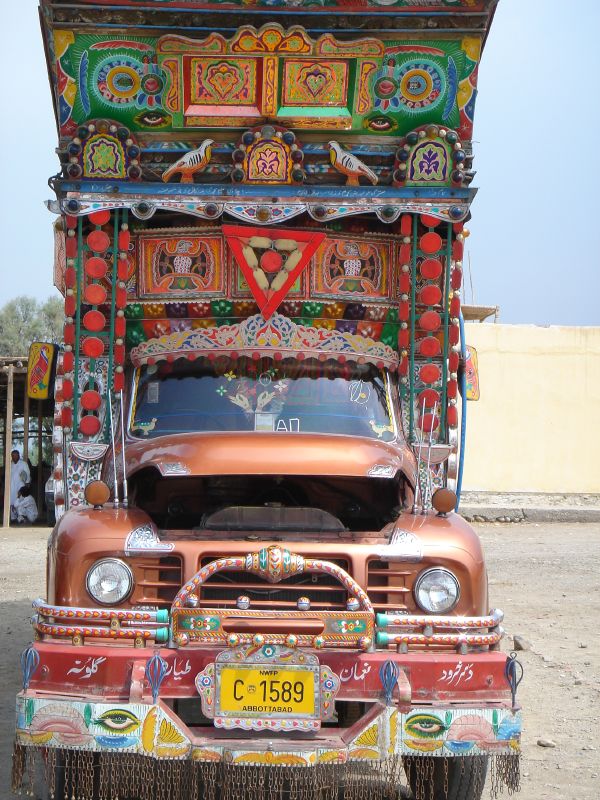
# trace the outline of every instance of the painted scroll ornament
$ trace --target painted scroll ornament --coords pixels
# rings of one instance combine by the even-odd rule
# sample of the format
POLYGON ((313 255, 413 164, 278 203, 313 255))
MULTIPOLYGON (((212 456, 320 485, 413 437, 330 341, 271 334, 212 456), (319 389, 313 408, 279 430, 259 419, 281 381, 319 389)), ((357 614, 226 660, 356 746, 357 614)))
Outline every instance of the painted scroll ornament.
POLYGON ((309 262, 314 253, 326 237, 325 233, 318 232, 255 228, 224 225, 222 229, 228 243, 255 299, 265 319, 269 319, 284 299, 309 262))

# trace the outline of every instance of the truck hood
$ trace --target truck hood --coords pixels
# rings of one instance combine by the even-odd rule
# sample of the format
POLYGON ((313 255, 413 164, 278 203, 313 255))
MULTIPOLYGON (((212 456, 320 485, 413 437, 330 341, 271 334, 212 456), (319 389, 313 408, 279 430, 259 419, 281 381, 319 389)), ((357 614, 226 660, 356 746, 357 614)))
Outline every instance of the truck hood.
POLYGON ((130 442, 127 447, 128 476, 144 468, 155 467, 165 476, 188 475, 200 476, 217 475, 310 475, 359 477, 364 476, 391 478, 400 470, 414 483, 415 475, 415 462, 413 454, 404 443, 393 444, 351 436, 312 434, 297 434, 285 437, 284 442, 280 433, 249 433, 186 434, 155 437, 147 441, 130 442))

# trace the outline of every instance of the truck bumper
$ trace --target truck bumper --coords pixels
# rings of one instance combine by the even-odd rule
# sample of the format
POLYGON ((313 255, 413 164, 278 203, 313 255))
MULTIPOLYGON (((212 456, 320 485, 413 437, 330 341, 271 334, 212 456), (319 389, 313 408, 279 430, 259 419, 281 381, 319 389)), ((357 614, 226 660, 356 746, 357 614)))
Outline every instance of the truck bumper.
POLYGON ((248 754, 264 747, 263 737, 268 737, 273 751, 301 750, 308 765, 318 762, 322 750, 327 758, 350 759, 355 758, 379 759, 391 754, 442 756, 518 751, 521 721, 519 709, 514 708, 506 675, 507 655, 496 650, 460 656, 454 653, 413 652, 405 654, 381 651, 359 653, 339 650, 306 651, 306 659, 311 658, 334 677, 327 722, 286 721, 258 713, 256 723, 245 727, 240 719, 221 720, 211 725, 211 702, 211 667, 223 648, 154 649, 92 645, 73 648, 69 643, 35 643, 37 667, 17 699, 17 740, 25 746, 74 747, 94 751, 134 752, 157 758, 168 757, 203 759, 199 751, 209 748, 208 761, 248 748, 248 754), (360 709, 343 728, 336 710, 349 702, 360 709), (163 668, 158 682, 153 681, 149 663, 158 656, 163 668), (187 700, 185 714, 178 711, 187 700))
POLYGON ((432 764, 432 758, 451 759, 468 756, 491 756, 514 784, 520 747, 521 714, 513 705, 505 673, 507 655, 497 651, 468 654, 417 652, 413 653, 314 651, 320 663, 340 681, 334 708, 350 702, 359 711, 342 727, 336 711, 322 728, 307 730, 301 726, 273 724, 263 717, 264 726, 245 731, 235 724, 217 727, 203 716, 203 724, 191 722, 190 713, 179 713, 183 700, 201 715, 200 685, 221 648, 154 649, 94 645, 75 648, 67 644, 35 644, 39 662, 26 690, 18 694, 15 785, 22 783, 29 753, 38 749, 51 769, 58 761, 77 775, 87 775, 90 763, 108 775, 142 775, 168 764, 191 780, 222 781, 222 770, 232 770, 231 780, 246 768, 312 771, 312 780, 322 783, 329 767, 335 767, 337 785, 366 770, 381 783, 392 779, 398 784, 403 762, 432 764), (165 672, 158 687, 149 680, 148 664, 154 655, 161 655, 165 672), (392 686, 384 677, 392 675, 392 686))

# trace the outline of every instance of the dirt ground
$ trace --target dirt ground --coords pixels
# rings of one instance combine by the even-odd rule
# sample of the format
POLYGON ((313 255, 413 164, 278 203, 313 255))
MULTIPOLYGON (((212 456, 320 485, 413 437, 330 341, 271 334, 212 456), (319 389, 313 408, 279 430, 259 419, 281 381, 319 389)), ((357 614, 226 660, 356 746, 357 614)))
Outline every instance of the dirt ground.
MULTIPOLYGON (((589 524, 477 524, 488 559, 491 605, 505 610, 505 650, 511 650, 514 635, 523 636, 531 648, 519 654, 525 670, 518 697, 524 709, 522 800, 598 800, 600 796, 600 742, 596 735, 600 721, 600 637, 597 630, 600 617, 600 526, 589 524)), ((44 594, 45 547, 48 529, 0 529, 2 560, 0 568, 0 678, 0 800, 12 798, 9 787, 10 759, 14 726, 14 696, 20 687, 19 656, 30 637, 31 600, 44 594)))

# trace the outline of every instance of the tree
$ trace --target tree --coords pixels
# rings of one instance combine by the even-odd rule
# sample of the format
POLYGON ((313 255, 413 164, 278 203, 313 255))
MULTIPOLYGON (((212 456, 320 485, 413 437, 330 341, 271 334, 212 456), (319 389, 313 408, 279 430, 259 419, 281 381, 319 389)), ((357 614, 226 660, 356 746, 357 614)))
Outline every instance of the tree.
POLYGON ((20 296, 5 304, 0 310, 0 356, 20 356, 27 357, 30 343, 34 341, 49 341, 59 342, 62 337, 62 328, 64 320, 64 308, 62 300, 53 296, 41 303, 28 296, 20 296))

